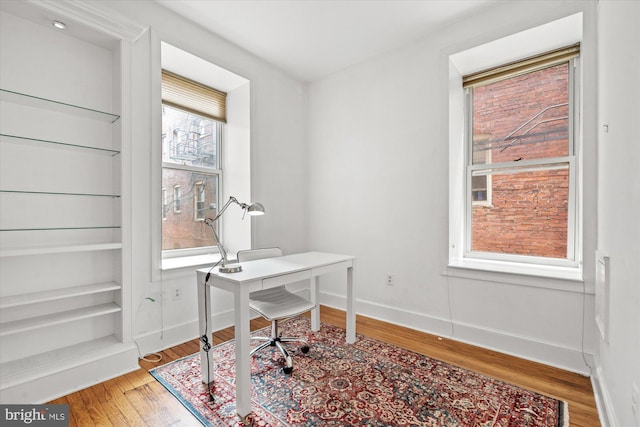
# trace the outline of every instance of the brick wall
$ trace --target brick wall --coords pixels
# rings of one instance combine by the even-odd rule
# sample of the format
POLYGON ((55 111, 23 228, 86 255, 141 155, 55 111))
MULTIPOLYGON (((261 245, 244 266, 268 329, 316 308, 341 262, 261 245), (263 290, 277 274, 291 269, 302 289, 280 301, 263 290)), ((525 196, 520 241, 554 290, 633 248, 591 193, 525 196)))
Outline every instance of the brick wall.
MULTIPOLYGON (((166 250, 210 246, 214 246, 216 242, 210 228, 204 221, 195 219, 195 193, 194 188, 197 183, 206 182, 205 191, 205 207, 210 207, 212 203, 217 203, 214 180, 209 176, 183 171, 171 169, 163 169, 163 187, 167 192, 166 218, 162 221, 163 235, 162 249, 166 250), (182 194, 180 206, 180 212, 174 212, 174 203, 173 190, 176 185, 180 186, 182 194)), ((217 210, 205 210, 205 217, 211 217, 216 214, 217 210)))
MULTIPOLYGON (((521 135, 536 123, 542 122, 520 139, 504 139, 512 132, 536 114, 549 106, 568 103, 568 64, 563 64, 499 82, 475 88, 473 93, 474 125, 474 158, 480 159, 479 151, 490 153, 487 161, 493 163, 564 156, 568 155, 568 112, 567 105, 550 109, 514 135, 521 135)), ((472 250, 478 251, 565 258, 567 254, 568 169, 535 171, 506 174, 494 174, 489 177, 491 196, 487 204, 474 205, 472 209, 472 250)))

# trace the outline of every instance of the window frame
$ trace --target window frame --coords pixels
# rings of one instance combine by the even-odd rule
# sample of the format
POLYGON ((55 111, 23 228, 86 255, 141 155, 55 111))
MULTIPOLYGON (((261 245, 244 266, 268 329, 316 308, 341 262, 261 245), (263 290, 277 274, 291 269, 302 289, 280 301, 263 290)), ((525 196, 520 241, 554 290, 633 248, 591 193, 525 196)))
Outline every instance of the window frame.
MULTIPOLYGON (((463 138, 464 142, 463 170, 464 178, 463 207, 464 211, 463 220, 463 246, 462 256, 463 260, 482 261, 543 266, 576 268, 580 267, 581 259, 579 252, 580 246, 578 241, 580 225, 579 218, 580 213, 577 196, 579 189, 578 171, 579 163, 576 155, 578 144, 578 133, 580 117, 580 102, 579 98, 580 76, 580 55, 566 60, 569 64, 568 102, 569 106, 568 134, 569 146, 568 156, 519 161, 515 161, 473 165, 473 113, 472 109, 473 101, 471 88, 464 88, 463 92, 464 100, 463 138), (474 206, 485 205, 490 205, 491 200, 488 193, 487 198, 488 202, 474 202, 472 195, 472 175, 474 171, 486 169, 503 169, 512 168, 516 170, 528 167, 544 170, 556 163, 568 163, 569 172, 568 176, 569 184, 567 223, 567 258, 558 258, 489 252, 473 251, 471 247, 472 243, 472 212, 474 206)), ((487 185, 489 188, 491 175, 487 175, 487 185)), ((534 68, 526 72, 534 72, 534 68)))

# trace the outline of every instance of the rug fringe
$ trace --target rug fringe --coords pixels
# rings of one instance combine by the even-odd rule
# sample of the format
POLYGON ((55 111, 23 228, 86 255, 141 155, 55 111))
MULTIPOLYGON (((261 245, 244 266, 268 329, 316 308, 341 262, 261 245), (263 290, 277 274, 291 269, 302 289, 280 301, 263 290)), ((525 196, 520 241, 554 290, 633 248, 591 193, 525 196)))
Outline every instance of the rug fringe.
POLYGON ((562 409, 563 417, 561 427, 568 427, 570 426, 569 421, 569 412, 568 403, 565 401, 561 401, 562 403, 562 409))

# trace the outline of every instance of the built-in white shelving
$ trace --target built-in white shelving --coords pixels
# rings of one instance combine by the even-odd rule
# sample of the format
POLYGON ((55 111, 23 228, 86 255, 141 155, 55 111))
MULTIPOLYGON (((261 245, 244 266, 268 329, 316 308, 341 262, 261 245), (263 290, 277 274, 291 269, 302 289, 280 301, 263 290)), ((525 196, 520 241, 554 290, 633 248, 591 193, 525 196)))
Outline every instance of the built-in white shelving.
POLYGON ((85 295, 89 295, 121 289, 121 285, 114 282, 102 283, 77 286, 66 288, 62 288, 34 293, 21 294, 10 296, 0 298, 0 309, 15 307, 44 302, 54 301, 59 299, 68 298, 85 295))
POLYGON ((80 1, 60 8, 55 2, 3 2, 1 6, 3 57, 17 72, 4 72, 0 96, 2 119, 0 123, 0 274, 2 283, 0 293, 0 403, 43 402, 137 367, 137 353, 130 337, 130 292, 127 271, 125 239, 128 233, 124 208, 130 204, 124 187, 131 184, 126 181, 128 131, 120 112, 128 106, 122 86, 128 85, 130 46, 127 41, 92 24, 96 21, 108 26, 112 19, 94 7, 86 8, 80 1), (74 35, 57 31, 39 21, 42 15, 63 17, 72 8, 74 25, 84 27, 74 35))
POLYGON ((0 139, 10 142, 25 144, 49 144, 63 148, 71 149, 88 150, 97 154, 104 154, 114 156, 120 154, 120 151, 116 150, 77 144, 67 143, 69 142, 54 141, 45 139, 33 138, 15 135, 4 134, 0 133, 0 139))
POLYGON ((122 346, 121 342, 117 337, 110 335, 59 349, 39 353, 9 362, 0 364, 0 376, 4 387, 12 387, 26 382, 35 381, 45 376, 53 375, 61 371, 72 369, 79 364, 104 358, 105 353, 117 351, 122 346))
POLYGON ((91 119, 113 123, 121 117, 119 115, 59 101, 7 89, 0 88, 0 99, 29 106, 70 114, 72 114, 91 119))
POLYGON ((20 333, 45 327, 53 326, 75 321, 109 314, 121 311, 121 307, 114 303, 107 303, 98 305, 70 310, 58 313, 28 318, 10 322, 0 323, 0 336, 3 336, 20 333))
POLYGON ((60 253, 86 252, 122 249, 122 243, 95 243, 97 244, 73 245, 51 246, 45 246, 29 248, 17 248, 4 250, 0 250, 0 258, 20 256, 25 256, 42 255, 60 253))

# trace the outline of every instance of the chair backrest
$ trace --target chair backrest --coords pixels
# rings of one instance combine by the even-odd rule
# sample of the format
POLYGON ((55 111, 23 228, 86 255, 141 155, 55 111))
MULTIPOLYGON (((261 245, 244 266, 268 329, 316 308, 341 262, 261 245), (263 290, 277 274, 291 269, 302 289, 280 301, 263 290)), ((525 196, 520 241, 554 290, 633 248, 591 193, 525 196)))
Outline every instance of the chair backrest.
POLYGON ((278 257, 283 255, 282 250, 276 246, 272 248, 264 248, 258 249, 242 250, 237 253, 237 258, 238 262, 242 262, 260 259, 267 258, 278 257))

